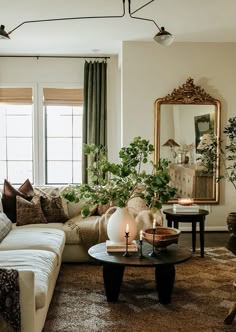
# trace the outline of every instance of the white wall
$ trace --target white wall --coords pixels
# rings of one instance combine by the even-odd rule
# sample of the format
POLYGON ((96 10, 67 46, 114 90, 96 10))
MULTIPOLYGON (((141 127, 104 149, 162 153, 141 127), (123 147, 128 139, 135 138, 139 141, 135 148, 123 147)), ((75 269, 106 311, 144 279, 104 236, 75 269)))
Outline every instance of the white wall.
MULTIPOLYGON (((187 77, 193 77, 195 85, 200 85, 211 95, 215 98, 220 100, 222 104, 222 127, 224 126, 228 118, 236 115, 236 100, 235 96, 236 76, 236 68, 235 64, 236 52, 236 44, 225 43, 221 44, 213 43, 176 43, 169 47, 163 47, 153 42, 124 42, 122 53, 122 106, 123 118, 122 122, 123 132, 123 141, 125 145, 135 136, 140 135, 152 141, 154 140, 154 103, 156 99, 165 96, 174 89, 186 82, 187 77)), ((220 205, 209 205, 210 213, 206 220, 206 229, 226 229, 226 217, 229 212, 236 211, 236 193, 231 184, 224 181, 220 183, 220 205)))

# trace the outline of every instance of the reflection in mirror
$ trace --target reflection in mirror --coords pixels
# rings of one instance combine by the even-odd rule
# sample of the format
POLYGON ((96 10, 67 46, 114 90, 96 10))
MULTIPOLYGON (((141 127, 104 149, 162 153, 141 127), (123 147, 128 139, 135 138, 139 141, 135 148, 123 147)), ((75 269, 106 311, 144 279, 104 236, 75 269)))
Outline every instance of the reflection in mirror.
POLYGON ((195 203, 218 203, 219 191, 219 187, 216 180, 218 173, 218 164, 209 163, 208 167, 202 162, 201 145, 206 144, 213 134, 219 140, 220 120, 220 105, 219 101, 213 98, 198 86, 195 86, 192 79, 188 79, 186 83, 181 87, 174 90, 172 94, 157 100, 155 104, 155 161, 157 162, 159 158, 164 158, 170 160, 169 173, 171 177, 171 185, 177 189, 176 198, 193 198, 195 203))

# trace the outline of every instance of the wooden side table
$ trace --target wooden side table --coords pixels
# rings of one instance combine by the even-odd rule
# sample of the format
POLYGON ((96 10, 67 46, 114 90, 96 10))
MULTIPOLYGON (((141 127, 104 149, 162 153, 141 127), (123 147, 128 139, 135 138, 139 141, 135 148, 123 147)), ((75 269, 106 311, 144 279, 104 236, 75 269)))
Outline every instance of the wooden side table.
POLYGON ((196 225, 199 221, 200 239, 200 247, 201 257, 204 257, 204 240, 205 218, 209 213, 207 210, 199 209, 199 212, 189 213, 176 213, 171 209, 167 209, 162 212, 166 215, 167 222, 167 226, 170 227, 178 228, 179 224, 179 222, 186 223, 192 223, 192 251, 195 252, 196 248, 196 225))

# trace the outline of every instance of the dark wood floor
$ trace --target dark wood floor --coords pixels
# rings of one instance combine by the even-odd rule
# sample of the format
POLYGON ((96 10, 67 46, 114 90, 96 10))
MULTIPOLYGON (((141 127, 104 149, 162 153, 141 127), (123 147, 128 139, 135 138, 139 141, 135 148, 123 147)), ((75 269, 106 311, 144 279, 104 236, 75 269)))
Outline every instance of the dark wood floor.
MULTIPOLYGON (((205 232, 205 247, 228 247, 231 242, 231 246, 235 248, 236 251, 236 238, 232 239, 232 238, 229 233, 230 232, 205 232)), ((192 244, 192 240, 191 236, 192 236, 191 232, 182 232, 180 235, 179 240, 179 244, 191 248, 192 244)), ((199 235, 197 232, 196 244, 196 248, 199 248, 200 244, 199 239, 199 235)))

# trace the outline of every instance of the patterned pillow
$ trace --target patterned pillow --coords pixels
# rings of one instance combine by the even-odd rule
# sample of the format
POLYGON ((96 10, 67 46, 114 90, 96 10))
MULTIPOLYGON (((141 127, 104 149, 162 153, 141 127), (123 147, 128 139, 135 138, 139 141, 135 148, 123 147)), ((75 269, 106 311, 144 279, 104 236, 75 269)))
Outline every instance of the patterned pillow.
POLYGON ((16 196, 16 224, 17 226, 21 226, 29 224, 32 224, 47 223, 47 221, 44 215, 42 210, 40 201, 40 197, 36 196, 34 196, 30 202, 20 196, 16 196))
POLYGON ((40 190, 39 189, 39 194, 42 210, 46 219, 48 223, 63 223, 68 220, 68 216, 65 214, 62 202, 62 198, 60 196, 54 195, 47 195, 44 191, 40 190))
POLYGON ((16 196, 20 196, 28 200, 31 200, 34 195, 34 191, 32 186, 29 180, 28 179, 18 188, 20 189, 15 189, 5 178, 4 183, 3 189, 2 200, 3 210, 4 212, 12 222, 16 222, 16 196))
POLYGON ((8 217, 7 217, 5 213, 1 212, 0 213, 0 243, 10 231, 12 227, 12 223, 8 217))

